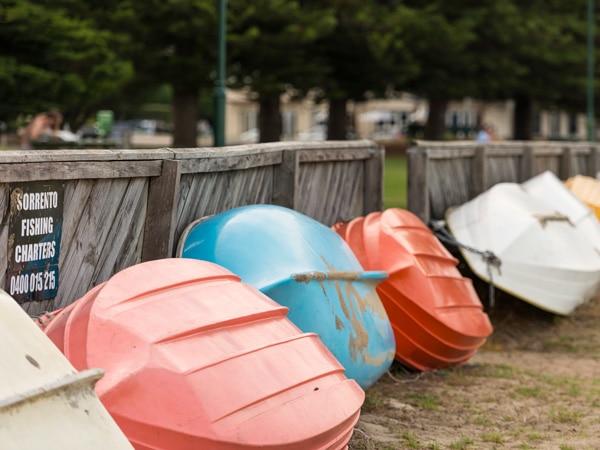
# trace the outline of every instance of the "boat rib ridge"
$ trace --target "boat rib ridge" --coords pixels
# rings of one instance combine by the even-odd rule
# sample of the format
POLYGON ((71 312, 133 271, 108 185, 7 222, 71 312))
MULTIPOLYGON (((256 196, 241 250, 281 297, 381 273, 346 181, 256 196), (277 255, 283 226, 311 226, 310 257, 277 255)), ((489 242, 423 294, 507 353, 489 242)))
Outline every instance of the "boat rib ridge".
POLYGON ((255 405, 259 404, 271 398, 277 397, 283 392, 295 389, 304 385, 306 385, 316 380, 345 371, 342 367, 341 369, 331 370, 326 372, 322 372, 317 376, 304 380, 293 385, 287 385, 284 389, 280 389, 272 393, 253 402, 246 404, 241 407, 231 411, 224 415, 214 420, 213 423, 216 423, 236 414, 237 413, 255 405))
POLYGON ((236 315, 224 320, 212 322, 177 333, 160 339, 154 342, 154 344, 166 344, 194 337, 202 333, 233 325, 246 325, 251 322, 261 321, 260 320, 276 318, 285 316, 281 313, 287 308, 281 306, 275 309, 271 309, 244 315, 236 315))
POLYGON ((239 277, 233 274, 230 275, 226 274, 221 274, 217 275, 205 277, 200 277, 192 279, 187 279, 180 282, 161 286, 121 300, 115 303, 114 305, 122 305, 127 303, 131 303, 165 292, 172 291, 176 288, 178 288, 201 283, 232 279, 238 282, 239 277))
MULTIPOLYGON (((189 370, 184 373, 187 375, 192 374, 208 368, 213 367, 225 362, 238 358, 244 357, 271 347, 274 347, 282 345, 298 340, 308 338, 312 338, 318 336, 314 333, 303 333, 296 335, 290 336, 284 339, 269 342, 268 345, 263 345, 246 348, 244 350, 225 355, 225 359, 219 359, 203 365, 189 370)), ((340 366, 339 370, 344 371, 343 367, 340 366)))

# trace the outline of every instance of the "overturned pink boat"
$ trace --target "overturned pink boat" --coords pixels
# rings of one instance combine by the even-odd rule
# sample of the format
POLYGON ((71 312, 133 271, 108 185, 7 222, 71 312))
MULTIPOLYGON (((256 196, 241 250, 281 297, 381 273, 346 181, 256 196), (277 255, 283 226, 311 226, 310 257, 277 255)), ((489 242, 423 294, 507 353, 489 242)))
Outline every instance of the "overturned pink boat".
POLYGON ((58 313, 44 325, 45 332, 77 368, 102 367, 106 374, 96 385, 98 396, 136 449, 295 449, 345 449, 350 439, 364 400, 364 392, 355 381, 345 377, 344 369, 314 333, 302 333, 286 316, 287 310, 219 265, 205 261, 178 258, 148 262, 125 269, 58 313))

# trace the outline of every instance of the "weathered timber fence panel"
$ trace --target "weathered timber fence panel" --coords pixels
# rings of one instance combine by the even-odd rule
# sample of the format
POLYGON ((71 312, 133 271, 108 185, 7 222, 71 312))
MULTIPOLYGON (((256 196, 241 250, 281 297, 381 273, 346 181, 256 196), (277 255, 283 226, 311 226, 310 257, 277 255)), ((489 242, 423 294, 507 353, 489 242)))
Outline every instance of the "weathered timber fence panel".
MULTIPOLYGON (((370 141, 349 141, 345 142, 291 142, 201 149, 5 151, 0 153, 0 206, 4 217, 0 226, 0 253, 9 254, 10 185, 47 180, 61 180, 64 187, 64 202, 59 264, 59 283, 56 297, 50 300, 25 302, 22 306, 29 314, 34 315, 66 306, 120 270, 142 261, 173 256, 181 233, 194 220, 243 205, 269 203, 285 206, 306 214, 327 225, 331 225, 336 221, 382 209, 384 149, 370 141)), ((7 258, 2 258, 0 264, 1 273, 7 273, 7 258)))
POLYGON ((545 171, 551 171, 564 180, 576 174, 581 174, 595 177, 600 170, 600 146, 592 143, 562 142, 528 142, 512 141, 481 143, 477 142, 439 142, 417 141, 408 151, 408 208, 427 223, 431 220, 443 219, 448 208, 462 204, 500 182, 522 182, 545 171))
POLYGON ((319 217, 321 222, 331 225, 340 220, 349 220, 354 217, 362 215, 366 211, 380 211, 383 206, 382 194, 383 190, 383 157, 381 152, 377 158, 371 153, 349 149, 339 149, 333 152, 317 151, 313 152, 303 151, 299 152, 299 176, 298 189, 295 209, 311 217, 319 217), (327 191, 336 199, 335 203, 329 203, 321 193, 327 191))
MULTIPOLYGON (((10 205, 9 192, 11 184, 24 184, 34 181, 61 180, 64 188, 63 216, 59 255, 59 281, 56 299, 24 303, 22 308, 33 314, 62 307, 78 298, 95 285, 107 279, 107 274, 116 272, 139 260, 142 236, 139 221, 144 215, 148 198, 148 180, 161 175, 162 159, 171 157, 172 152, 164 150, 132 150, 113 151, 109 150, 84 151, 74 150, 32 151, 0 151, 0 181, 3 210, 2 230, 0 234, 0 253, 8 256, 10 205)), ((1 258, 0 263, 2 274, 7 272, 7 258, 1 258)))

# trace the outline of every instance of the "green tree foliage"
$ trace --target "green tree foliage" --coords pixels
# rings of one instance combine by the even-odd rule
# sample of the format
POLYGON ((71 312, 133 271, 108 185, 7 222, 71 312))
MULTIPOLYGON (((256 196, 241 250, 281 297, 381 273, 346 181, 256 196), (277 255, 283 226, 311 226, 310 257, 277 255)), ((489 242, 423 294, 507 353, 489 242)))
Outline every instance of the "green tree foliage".
POLYGON ((255 93, 260 106, 259 113, 259 130, 261 143, 280 140, 281 130, 280 96, 290 88, 305 91, 315 86, 318 79, 326 75, 328 68, 308 51, 308 45, 333 28, 335 21, 332 10, 318 2, 309 2, 282 0, 260 0, 249 2, 242 0, 230 0, 229 5, 230 33, 229 37, 229 55, 231 62, 231 75, 235 77, 235 85, 248 87, 255 93))
POLYGON ((483 2, 464 0, 445 2, 441 0, 424 2, 408 1, 407 5, 413 8, 412 20, 408 22, 405 28, 405 38, 421 68, 418 74, 406 84, 406 89, 427 98, 429 103, 429 117, 425 130, 425 138, 438 139, 442 137, 445 129, 444 118, 448 100, 475 94, 484 83, 489 69, 480 61, 497 56, 486 55, 484 50, 470 51, 483 42, 478 36, 477 27, 484 19, 486 11, 486 4, 493 0, 483 2))
MULTIPOLYGON (((385 96, 388 91, 410 91, 429 99, 430 113, 426 138, 443 138, 446 105, 450 100, 471 97, 489 100, 516 99, 516 137, 529 138, 533 105, 582 111, 585 97, 586 75, 586 0, 556 0, 520 2, 516 0, 262 0, 255 1, 229 0, 227 10, 228 85, 251 91, 260 104, 259 125, 262 142, 278 140, 281 132, 280 95, 285 92, 300 96, 317 93, 317 99, 330 101, 329 138, 345 138, 346 101, 385 96)), ((17 119, 53 107, 61 109, 74 128, 102 108, 118 109, 167 84, 173 100, 174 146, 195 146, 199 95, 213 92, 217 57, 217 2, 213 0, 106 0, 100 3, 81 0, 0 0, 0 120, 15 125, 17 119)))
POLYGON ((442 139, 444 131, 444 115, 448 101, 469 96, 486 100, 503 99, 516 99, 515 127, 519 138, 526 139, 531 137, 532 104, 564 106, 584 99, 585 67, 585 1, 568 2, 564 0, 521 2, 514 0, 461 0, 450 2, 439 0, 426 1, 408 0, 404 4, 416 12, 406 29, 406 39, 422 69, 405 87, 427 98, 430 104, 430 113, 425 136, 431 139, 442 139))
POLYGON ((0 66, 0 119, 14 126, 19 125, 19 119, 52 107, 60 109, 69 123, 76 128, 94 112, 106 97, 117 91, 132 75, 132 65, 115 53, 114 46, 117 41, 112 33, 97 28, 92 20, 75 17, 50 2, 0 0, 0 66))
POLYGON ((364 101, 368 95, 384 96, 387 91, 395 85, 399 85, 415 71, 417 66, 411 59, 411 54, 405 46, 402 34, 405 19, 410 18, 410 12, 401 1, 361 0, 333 0, 328 2, 335 11, 336 27, 329 33, 321 37, 312 47, 312 54, 317 56, 327 69, 327 76, 321 78, 320 87, 323 97, 329 100, 328 139, 346 139, 347 131, 347 100, 364 101))
POLYGON ((531 124, 534 106, 551 109, 558 108, 577 111, 581 111, 585 108, 586 66, 586 43, 587 39, 586 18, 586 1, 578 0, 567 2, 563 0, 538 1, 519 4, 520 22, 513 28, 517 37, 511 50, 515 66, 520 68, 520 76, 511 87, 508 98, 514 98, 516 103, 515 118, 515 139, 530 139, 532 131, 531 124))
POLYGON ((166 84, 171 86, 173 94, 173 147, 196 147, 196 126, 200 91, 214 85, 217 54, 217 2, 212 0, 151 0, 143 1, 131 0, 119 2, 119 15, 113 23, 130 34, 130 46, 126 49, 136 68, 136 83, 138 88, 153 89, 166 84))

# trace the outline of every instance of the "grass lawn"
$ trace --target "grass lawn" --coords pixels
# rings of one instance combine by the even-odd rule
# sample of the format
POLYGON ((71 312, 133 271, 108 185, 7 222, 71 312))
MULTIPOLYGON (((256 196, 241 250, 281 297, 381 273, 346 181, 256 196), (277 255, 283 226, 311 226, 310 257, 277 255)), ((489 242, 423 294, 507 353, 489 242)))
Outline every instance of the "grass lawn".
POLYGON ((385 158, 384 173, 384 182, 383 203, 384 209, 391 208, 401 208, 406 209, 407 205, 407 162, 405 157, 401 156, 389 156, 385 158))

